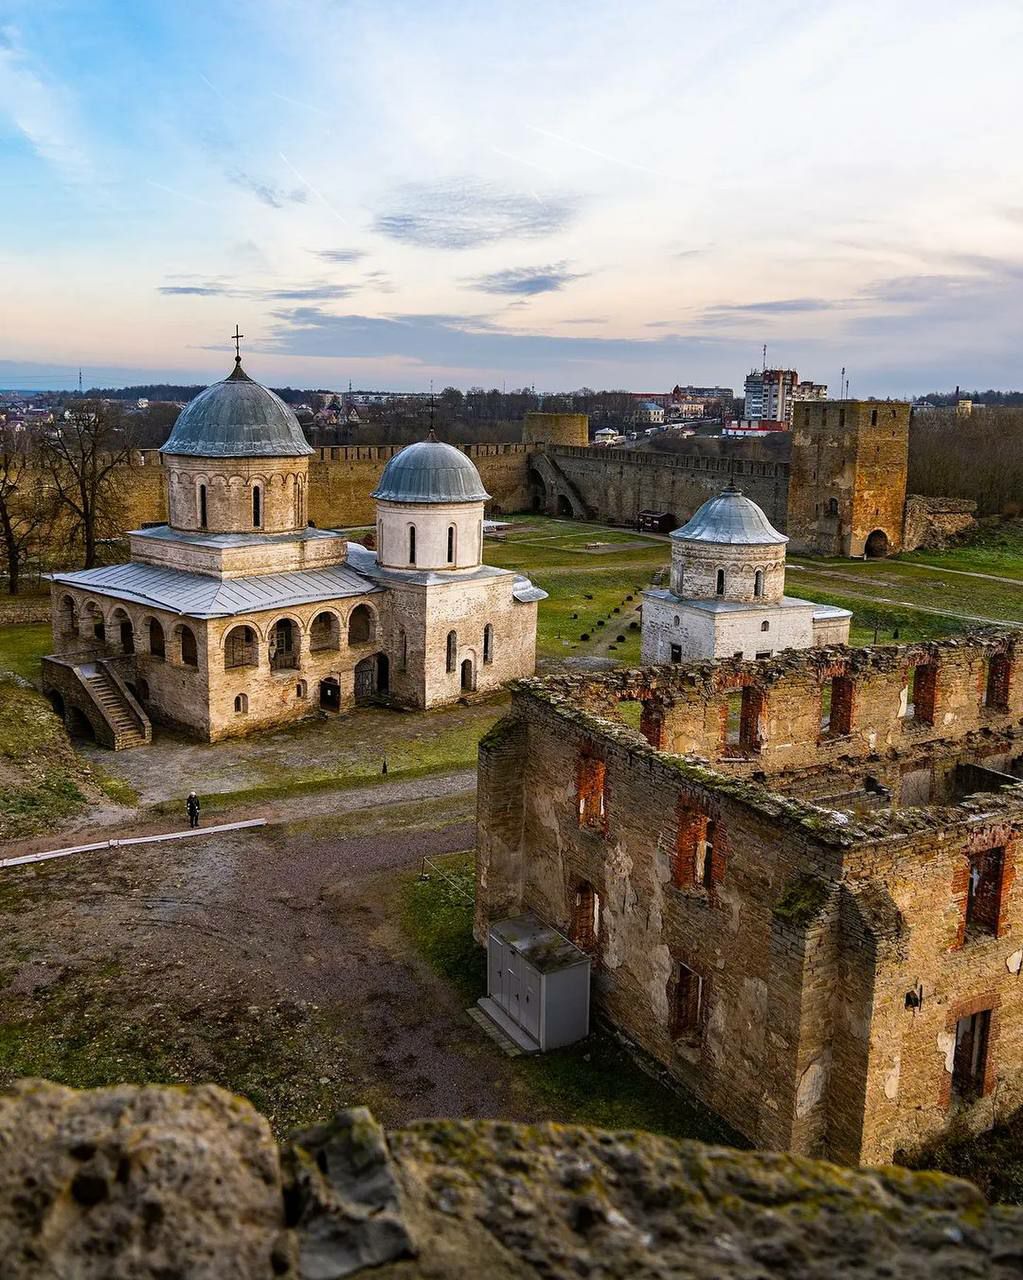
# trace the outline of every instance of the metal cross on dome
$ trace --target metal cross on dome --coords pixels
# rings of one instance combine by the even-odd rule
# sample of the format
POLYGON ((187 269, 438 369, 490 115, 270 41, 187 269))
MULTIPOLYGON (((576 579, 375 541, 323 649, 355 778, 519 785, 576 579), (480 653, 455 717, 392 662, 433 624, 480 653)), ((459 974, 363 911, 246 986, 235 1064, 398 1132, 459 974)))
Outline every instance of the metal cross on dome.
POLYGON ((236 349, 236 363, 240 364, 240 341, 245 335, 240 334, 237 322, 235 332, 231 336, 235 343, 236 349))

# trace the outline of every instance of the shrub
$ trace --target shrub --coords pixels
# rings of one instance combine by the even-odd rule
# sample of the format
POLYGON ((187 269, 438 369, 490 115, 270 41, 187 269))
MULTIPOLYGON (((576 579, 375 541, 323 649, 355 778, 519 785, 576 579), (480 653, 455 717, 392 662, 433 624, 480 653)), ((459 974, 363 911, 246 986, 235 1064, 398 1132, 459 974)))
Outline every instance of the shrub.
POLYGON ((588 641, 590 638, 590 634, 587 632, 585 632, 580 635, 580 641, 588 641))
POLYGON ((623 643, 626 641, 626 637, 623 633, 616 636, 616 643, 623 643))

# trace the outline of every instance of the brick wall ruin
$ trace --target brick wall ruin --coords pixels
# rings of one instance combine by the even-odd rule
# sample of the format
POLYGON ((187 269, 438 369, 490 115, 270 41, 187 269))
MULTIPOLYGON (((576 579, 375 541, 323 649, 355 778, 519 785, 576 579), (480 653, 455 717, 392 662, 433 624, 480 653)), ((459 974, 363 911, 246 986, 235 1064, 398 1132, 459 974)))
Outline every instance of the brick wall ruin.
POLYGON ((1023 633, 1001 633, 914 646, 811 650, 754 662, 706 663, 524 681, 515 690, 512 712, 483 742, 480 754, 477 937, 483 941, 489 922, 527 909, 569 933, 576 894, 593 890, 600 904, 594 997, 605 1013, 707 1103, 757 1144, 852 1161, 886 1160, 939 1134, 953 1121, 982 1129, 1023 1101, 1023 1017, 1017 995, 1023 956, 1023 901, 1013 882, 1023 816, 1023 633), (639 701, 643 733, 622 721, 622 705, 639 701))

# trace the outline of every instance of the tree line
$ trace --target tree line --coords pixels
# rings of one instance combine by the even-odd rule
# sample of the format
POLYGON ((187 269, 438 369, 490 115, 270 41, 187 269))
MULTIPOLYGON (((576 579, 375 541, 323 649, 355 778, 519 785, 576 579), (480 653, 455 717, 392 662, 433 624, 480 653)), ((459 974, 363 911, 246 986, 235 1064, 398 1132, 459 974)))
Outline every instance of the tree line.
POLYGON ((910 492, 933 496, 969 498, 978 503, 978 514, 1018 516, 1023 510, 1023 408, 1004 408, 992 407, 964 416, 945 410, 914 414, 911 420, 908 487, 910 492))

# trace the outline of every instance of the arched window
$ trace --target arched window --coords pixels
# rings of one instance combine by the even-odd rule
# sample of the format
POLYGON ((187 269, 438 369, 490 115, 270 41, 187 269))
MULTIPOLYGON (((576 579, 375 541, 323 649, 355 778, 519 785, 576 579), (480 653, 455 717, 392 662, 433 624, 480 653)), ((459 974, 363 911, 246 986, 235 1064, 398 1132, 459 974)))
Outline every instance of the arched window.
POLYGON ((64 595, 60 602, 60 630, 62 635, 77 635, 78 628, 74 600, 68 595, 64 595))
POLYGON ((304 515, 304 493, 301 479, 296 477, 295 486, 295 522, 297 527, 301 528, 305 524, 304 515))
POLYGON ((453 630, 447 634, 446 649, 446 669, 448 673, 452 673, 456 670, 457 650, 457 633, 453 630))
POLYGON ((258 661, 256 634, 253 628, 244 625, 233 628, 226 637, 224 648, 224 663, 225 669, 237 668, 257 665, 258 661))
POLYGON ((296 625, 290 618, 283 618, 276 621, 271 630, 269 648, 271 669, 274 671, 296 669, 299 664, 299 639, 296 625))
POLYGON ((723 595, 725 591, 725 573, 724 569, 718 569, 716 576, 716 595, 723 595))
POLYGON ((488 623, 484 628, 483 639, 483 660, 484 664, 490 664, 493 660, 493 625, 488 623))
POLYGON ((248 699, 246 693, 239 693, 234 700, 234 710, 236 714, 247 714, 248 710, 248 699))
POLYGON ((373 637, 374 625, 373 614, 365 604, 359 604, 351 613, 348 624, 348 641, 349 645, 369 643, 373 637))
POLYGON ((187 626, 181 625, 178 629, 180 652, 180 660, 182 664, 194 667, 198 666, 197 644, 194 632, 187 626))
POLYGON ((165 634, 161 623, 156 618, 150 618, 148 625, 148 648, 151 657, 163 661, 165 657, 165 634))
POLYGON ((764 584, 764 575, 762 570, 758 569, 755 573, 754 584, 754 597, 762 597, 764 584))
POLYGON ((416 564, 416 526, 410 525, 408 532, 408 562, 411 566, 416 564))
POLYGON ((252 492, 252 521, 254 529, 262 527, 262 494, 260 485, 254 485, 252 492))
POLYGON ((328 610, 315 615, 310 630, 310 651, 337 650, 340 646, 340 629, 337 617, 328 610))
POLYGON ((198 487, 198 514, 200 529, 207 529, 207 486, 201 483, 198 487))
POLYGON ((838 499, 833 497, 828 500, 827 507, 827 516, 836 517, 839 513, 838 499))
POLYGON ((453 524, 448 526, 447 533, 447 562, 452 565, 455 562, 456 550, 456 529, 453 524))
POLYGON ((307 682, 304 680, 299 680, 296 685, 295 695, 297 699, 305 699, 307 696, 307 682))

